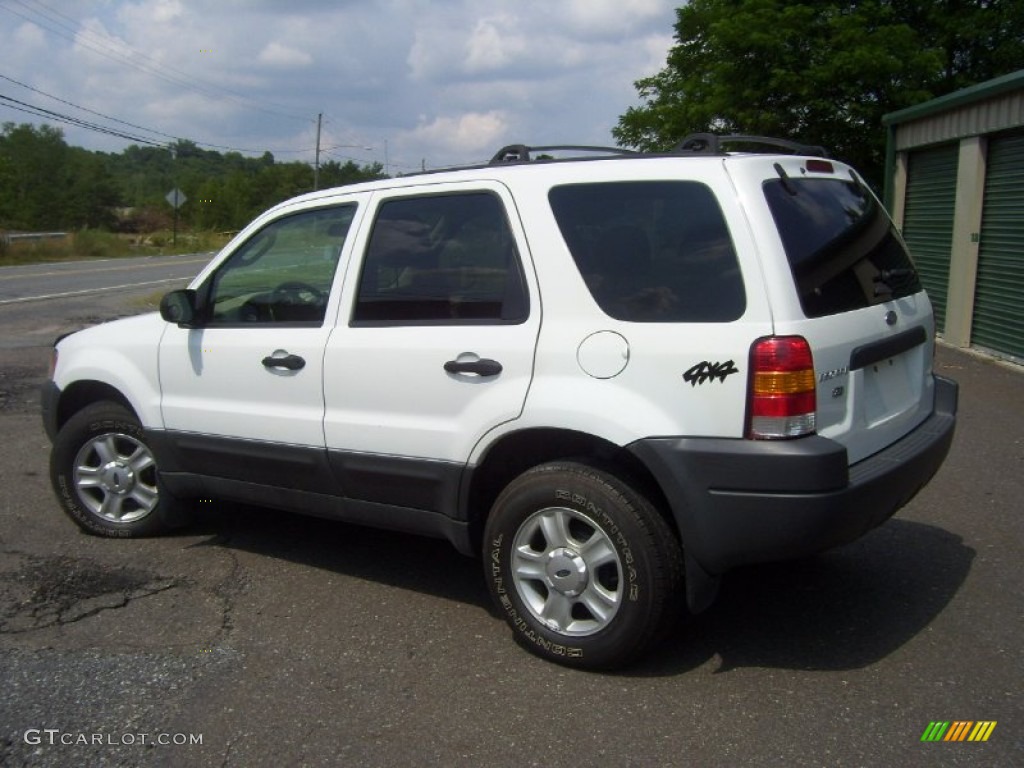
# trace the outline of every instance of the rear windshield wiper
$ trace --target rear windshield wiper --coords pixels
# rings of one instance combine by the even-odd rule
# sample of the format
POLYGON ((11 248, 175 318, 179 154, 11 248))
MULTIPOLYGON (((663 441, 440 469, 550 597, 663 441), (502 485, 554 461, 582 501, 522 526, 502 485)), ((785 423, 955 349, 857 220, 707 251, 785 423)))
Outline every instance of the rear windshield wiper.
POLYGON ((887 282, 893 278, 902 278, 914 276, 915 272, 912 268, 895 268, 893 269, 882 269, 874 278, 874 282, 879 283, 887 282))
POLYGON ((914 269, 906 268, 894 268, 892 269, 882 269, 873 279, 875 284, 874 295, 876 296, 886 295, 894 293, 889 281, 894 278, 898 279, 912 277, 916 274, 914 269))
POLYGON ((780 164, 776 162, 773 166, 781 180, 783 187, 789 195, 796 196, 798 191, 791 181, 788 175, 780 164))

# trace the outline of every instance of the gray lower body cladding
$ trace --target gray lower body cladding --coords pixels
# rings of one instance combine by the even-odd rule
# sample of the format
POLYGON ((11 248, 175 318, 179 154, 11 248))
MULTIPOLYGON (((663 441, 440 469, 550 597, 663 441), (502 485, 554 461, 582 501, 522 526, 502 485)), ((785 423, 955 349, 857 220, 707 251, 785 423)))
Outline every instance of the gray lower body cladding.
POLYGON ((803 557, 854 540, 891 517, 926 484, 942 464, 953 440, 959 387, 952 381, 937 376, 934 412, 906 436, 874 455, 848 467, 844 447, 819 435, 779 442, 696 438, 653 438, 635 442, 628 447, 650 470, 662 488, 672 508, 686 552, 710 574, 721 574, 736 566, 803 557))

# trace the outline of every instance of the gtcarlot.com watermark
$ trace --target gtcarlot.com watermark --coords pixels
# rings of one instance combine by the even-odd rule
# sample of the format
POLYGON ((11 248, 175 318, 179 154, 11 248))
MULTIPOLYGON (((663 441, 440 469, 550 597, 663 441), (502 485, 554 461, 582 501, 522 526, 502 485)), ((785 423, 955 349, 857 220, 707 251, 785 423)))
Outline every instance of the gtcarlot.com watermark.
POLYGON ((193 746, 203 744, 203 734, 181 733, 111 732, 79 732, 50 728, 32 729, 25 730, 23 738, 27 745, 70 746, 193 746))

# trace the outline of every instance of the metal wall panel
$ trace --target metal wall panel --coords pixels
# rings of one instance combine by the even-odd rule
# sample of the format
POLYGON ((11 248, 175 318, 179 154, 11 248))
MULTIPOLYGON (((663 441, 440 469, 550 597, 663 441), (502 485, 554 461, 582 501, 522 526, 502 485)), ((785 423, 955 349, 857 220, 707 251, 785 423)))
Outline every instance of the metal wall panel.
POLYGON ((959 148, 953 144, 911 152, 908 157, 906 204, 903 220, 903 235, 910 249, 922 282, 928 293, 934 308, 937 328, 941 331, 944 327, 951 255, 959 148))
POLYGON ((903 151, 917 147, 973 136, 983 135, 1024 126, 1024 92, 1019 91, 923 118, 898 125, 896 132, 896 151, 903 151))
POLYGON ((1024 360, 1024 132, 1014 135, 990 138, 989 145, 972 330, 972 343, 1024 360))

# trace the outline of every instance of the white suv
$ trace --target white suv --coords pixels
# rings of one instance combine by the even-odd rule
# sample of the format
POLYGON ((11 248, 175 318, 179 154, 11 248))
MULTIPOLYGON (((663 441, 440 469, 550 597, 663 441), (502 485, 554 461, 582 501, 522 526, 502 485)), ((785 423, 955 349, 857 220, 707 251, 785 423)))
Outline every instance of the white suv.
POLYGON ((480 556, 495 603, 522 644, 541 656, 576 667, 612 667, 636 658, 658 638, 684 593, 692 611, 713 601, 721 574, 738 565, 804 556, 852 540, 886 520, 932 477, 948 452, 955 425, 957 386, 933 374, 934 316, 905 247, 879 202, 854 171, 813 148, 754 138, 699 135, 661 156, 612 151, 581 157, 531 159, 531 153, 587 148, 507 147, 488 166, 389 179, 308 194, 276 206, 249 225, 184 289, 165 296, 160 312, 90 328, 59 340, 42 412, 53 445, 51 479, 64 509, 84 531, 110 536, 148 536, 182 524, 196 497, 222 498, 446 538, 463 553, 480 556), (727 153, 726 142, 759 150, 727 153))

